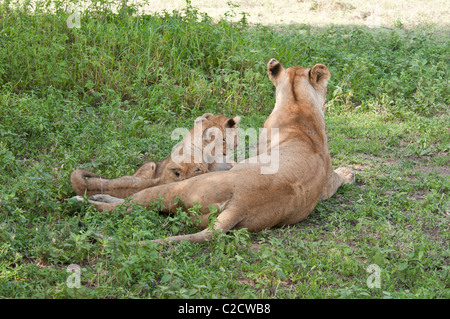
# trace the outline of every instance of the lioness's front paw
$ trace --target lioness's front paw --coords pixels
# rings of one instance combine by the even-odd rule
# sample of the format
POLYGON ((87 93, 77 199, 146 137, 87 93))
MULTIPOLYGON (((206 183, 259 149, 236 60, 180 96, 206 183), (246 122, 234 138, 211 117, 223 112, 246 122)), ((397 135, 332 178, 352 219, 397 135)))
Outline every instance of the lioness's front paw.
POLYGON ((341 167, 333 171, 337 174, 342 177, 343 181, 343 184, 355 183, 355 175, 352 169, 345 167, 341 167))
POLYGON ((111 203, 123 201, 124 200, 105 194, 96 194, 98 195, 93 195, 89 197, 90 200, 98 202, 111 203))

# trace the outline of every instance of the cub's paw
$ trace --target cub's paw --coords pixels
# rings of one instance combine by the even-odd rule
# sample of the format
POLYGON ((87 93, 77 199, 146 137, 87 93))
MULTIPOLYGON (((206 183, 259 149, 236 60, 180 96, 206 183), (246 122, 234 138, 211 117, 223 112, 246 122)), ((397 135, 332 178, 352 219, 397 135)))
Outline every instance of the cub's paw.
POLYGON ((343 179, 343 184, 347 184, 354 183, 355 181, 355 174, 352 170, 352 169, 345 167, 341 167, 333 171, 337 174, 343 179))

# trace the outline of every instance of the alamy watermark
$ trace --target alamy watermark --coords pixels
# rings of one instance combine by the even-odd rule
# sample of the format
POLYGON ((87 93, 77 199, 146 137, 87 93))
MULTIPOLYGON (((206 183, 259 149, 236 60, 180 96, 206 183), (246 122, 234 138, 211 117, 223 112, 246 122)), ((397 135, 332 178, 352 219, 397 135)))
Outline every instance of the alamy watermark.
POLYGON ((81 288, 81 267, 76 264, 72 264, 67 267, 66 271, 72 274, 67 277, 66 284, 68 288, 81 288))
POLYGON ((81 9, 77 6, 71 6, 69 9, 70 12, 73 12, 67 19, 66 21, 67 27, 71 29, 74 28, 81 28, 81 9))
POLYGON ((371 264, 367 267, 366 271, 370 274, 368 278, 367 279, 367 285, 370 289, 377 288, 381 288, 381 268, 376 264, 371 264))

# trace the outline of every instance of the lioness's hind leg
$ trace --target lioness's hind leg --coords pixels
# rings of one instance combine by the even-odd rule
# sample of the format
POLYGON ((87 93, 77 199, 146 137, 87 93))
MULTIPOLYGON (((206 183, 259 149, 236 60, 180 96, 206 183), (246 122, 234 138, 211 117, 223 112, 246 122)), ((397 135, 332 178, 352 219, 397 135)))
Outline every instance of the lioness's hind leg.
MULTIPOLYGON (((150 241, 154 243, 175 242, 182 241, 186 240, 195 243, 201 243, 210 240, 213 236, 215 231, 219 230, 224 233, 228 232, 231 229, 239 223, 242 219, 242 215, 238 214, 238 212, 232 209, 226 209, 218 215, 216 222, 213 227, 213 230, 208 228, 201 231, 193 234, 183 235, 174 236, 161 239, 157 239, 150 241)), ((146 245, 148 242, 141 242, 140 245, 146 245)))

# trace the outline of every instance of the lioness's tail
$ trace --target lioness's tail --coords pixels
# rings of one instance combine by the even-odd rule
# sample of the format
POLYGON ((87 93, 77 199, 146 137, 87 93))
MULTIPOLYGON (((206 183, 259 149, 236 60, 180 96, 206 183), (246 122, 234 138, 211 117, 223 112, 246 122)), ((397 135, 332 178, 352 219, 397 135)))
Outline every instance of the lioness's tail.
POLYGON ((107 194, 119 198, 125 198, 141 190, 158 185, 160 182, 159 178, 148 179, 130 176, 125 176, 114 179, 107 179, 83 169, 76 169, 71 176, 71 183, 73 188, 77 195, 81 196, 85 195, 90 196, 98 194, 107 194))

